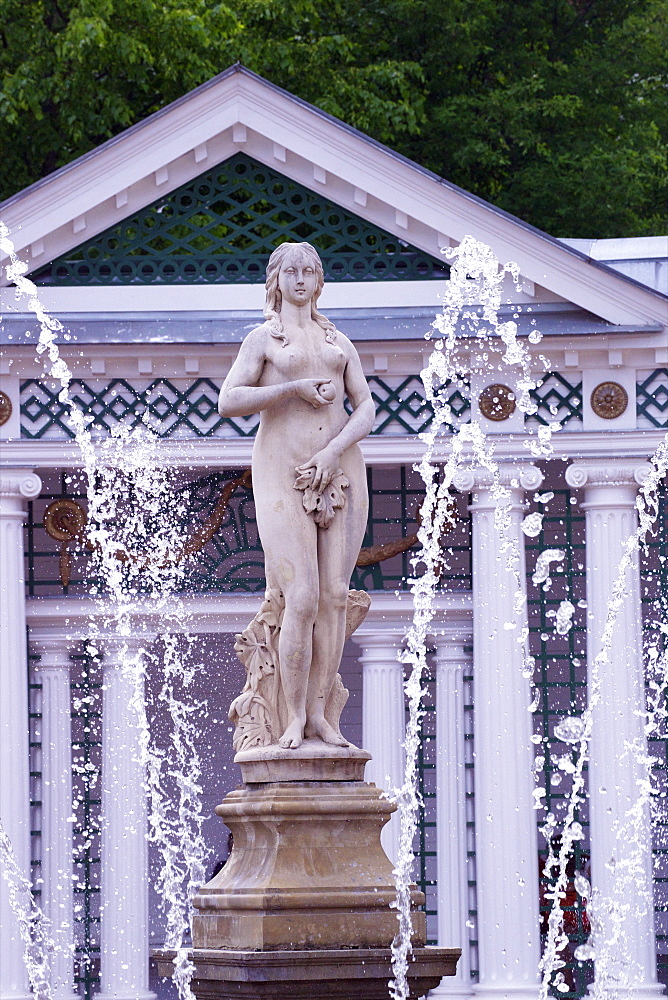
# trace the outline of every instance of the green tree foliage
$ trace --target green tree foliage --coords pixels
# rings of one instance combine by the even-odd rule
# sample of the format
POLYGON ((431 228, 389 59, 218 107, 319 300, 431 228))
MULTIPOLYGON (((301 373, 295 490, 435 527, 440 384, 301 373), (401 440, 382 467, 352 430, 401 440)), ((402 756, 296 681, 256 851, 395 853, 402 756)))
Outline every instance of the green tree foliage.
POLYGON ((596 237, 653 234, 665 230, 668 197, 668 5, 664 0, 400 0, 209 0, 0 0, 0 198, 7 196, 150 114, 237 61, 469 190, 557 235, 596 237))

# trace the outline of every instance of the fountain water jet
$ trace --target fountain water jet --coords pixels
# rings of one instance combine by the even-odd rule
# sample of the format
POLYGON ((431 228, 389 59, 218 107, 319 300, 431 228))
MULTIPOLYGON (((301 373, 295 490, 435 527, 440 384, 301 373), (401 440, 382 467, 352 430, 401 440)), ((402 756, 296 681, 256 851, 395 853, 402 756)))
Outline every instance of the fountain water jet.
MULTIPOLYGON (((192 969, 182 942, 189 929, 190 902, 196 887, 202 882, 208 850, 201 837, 200 764, 194 743, 193 706, 176 695, 176 679, 187 690, 194 672, 176 638, 179 633, 188 644, 186 614, 178 594, 184 580, 185 564, 178 556, 185 550, 184 502, 175 502, 173 486, 160 455, 158 437, 149 430, 147 417, 134 433, 121 426, 107 442, 95 443, 88 427, 89 420, 68 395, 72 374, 60 355, 56 337, 65 328, 42 308, 35 285, 23 276, 27 266, 17 258, 6 226, 0 225, 1 249, 11 258, 6 277, 16 285, 17 296, 25 296, 41 327, 37 353, 47 355, 47 375, 61 382, 60 399, 68 405, 68 414, 83 461, 89 505, 87 539, 93 551, 93 572, 103 584, 91 586, 99 605, 89 624, 89 649, 95 655, 107 636, 114 638, 130 702, 121 709, 133 716, 138 734, 137 763, 145 775, 143 785, 148 797, 148 837, 157 847, 163 861, 160 882, 166 903, 168 941, 176 950, 174 978, 182 1000, 192 997, 189 986, 192 969), (167 704, 173 725, 171 755, 159 753, 153 745, 146 715, 144 648, 131 652, 123 639, 130 636, 137 623, 136 603, 139 599, 167 637, 165 654, 158 663, 164 679, 159 698, 167 704), (179 799, 176 807, 165 798, 162 786, 165 767, 176 777, 179 799)), ((33 935, 33 949, 46 939, 41 931, 33 935)), ((11 873, 11 857, 2 862, 11 873)), ((144 644, 147 650, 152 640, 150 631, 144 644)), ((130 947, 144 948, 143 943, 130 942, 130 947)))

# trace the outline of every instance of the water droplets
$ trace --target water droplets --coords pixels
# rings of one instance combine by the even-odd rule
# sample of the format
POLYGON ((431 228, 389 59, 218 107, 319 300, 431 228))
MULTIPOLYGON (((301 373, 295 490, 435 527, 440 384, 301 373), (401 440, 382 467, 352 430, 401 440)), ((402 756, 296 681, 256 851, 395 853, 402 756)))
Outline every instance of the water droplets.
POLYGON ((548 590, 551 586, 550 573, 550 565, 554 562, 562 562, 565 558, 566 553, 563 549, 550 548, 542 551, 538 555, 534 571, 532 575, 532 581, 534 585, 544 584, 544 590, 548 590))
POLYGON ((554 735, 563 742, 572 743, 577 743, 581 741, 585 734, 585 723, 582 718, 575 716, 570 716, 562 719, 554 729, 554 735))
POLYGON ((527 537, 536 537, 541 533, 543 522, 543 514, 539 512, 533 512, 526 516, 521 523, 521 529, 527 537))
POLYGON ((576 609, 573 603, 568 600, 562 600, 557 609, 555 615, 555 626, 556 630, 559 635, 567 635, 573 624, 572 619, 576 609))

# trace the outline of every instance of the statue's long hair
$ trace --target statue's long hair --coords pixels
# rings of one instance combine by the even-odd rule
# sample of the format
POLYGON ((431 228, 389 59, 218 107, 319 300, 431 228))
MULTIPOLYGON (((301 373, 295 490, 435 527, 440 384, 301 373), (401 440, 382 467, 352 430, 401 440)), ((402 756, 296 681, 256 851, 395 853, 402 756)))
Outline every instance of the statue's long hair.
POLYGON ((313 265, 316 276, 316 288, 311 301, 311 317, 324 331, 327 342, 334 343, 336 339, 336 326, 317 310, 317 303, 324 285, 324 272, 321 260, 315 248, 310 244, 305 242, 299 243, 285 242, 275 249, 268 260, 266 271, 266 295, 264 315, 268 322, 271 336, 283 342, 283 346, 287 345, 288 341, 283 329, 281 318, 282 295, 278 286, 278 276, 285 258, 293 249, 299 249, 313 265))

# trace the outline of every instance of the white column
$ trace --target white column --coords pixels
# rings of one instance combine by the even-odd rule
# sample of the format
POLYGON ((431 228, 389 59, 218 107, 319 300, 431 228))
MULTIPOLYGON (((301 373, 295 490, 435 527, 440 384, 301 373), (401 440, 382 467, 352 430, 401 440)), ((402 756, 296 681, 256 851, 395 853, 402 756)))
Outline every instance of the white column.
POLYGON ((435 637, 436 701, 437 835, 437 884, 438 942, 441 947, 460 947, 462 951, 455 977, 446 977, 430 996, 464 1000, 472 995, 467 924, 468 916, 468 887, 465 772, 464 673, 470 659, 464 652, 462 638, 455 635, 440 635, 435 637))
POLYGON ((42 776, 42 828, 41 845, 42 909, 50 922, 50 934, 56 948, 50 957, 52 997, 56 1000, 68 1000, 76 995, 73 978, 74 972, 73 870, 72 855, 73 826, 69 819, 72 812, 72 782, 69 636, 45 633, 34 634, 30 637, 33 651, 40 655, 40 662, 35 668, 35 678, 42 685, 41 712, 42 776))
MULTIPOLYGON (((366 766, 365 779, 386 791, 402 787, 404 779, 404 759, 405 717, 403 675, 403 666, 397 658, 403 643, 403 634, 389 631, 364 632, 361 628, 353 637, 361 650, 360 656, 363 672, 363 747, 372 754, 372 759, 366 766)), ((400 827, 398 814, 396 812, 382 830, 381 839, 384 850, 392 862, 396 863, 399 853, 400 827)))
MULTIPOLYGON (((28 695, 23 528, 25 513, 25 500, 34 498, 40 493, 41 481, 36 474, 20 469, 1 469, 0 474, 0 744, 2 748, 2 766, 0 770, 0 820, 10 841, 21 872, 30 880, 30 824, 28 695)), ((28 1000, 30 993, 17 921, 10 906, 8 885, 0 874, 0 1000, 28 1000)))
MULTIPOLYGON (((141 656, 141 646, 147 638, 111 636, 95 642, 104 650, 103 681, 102 763, 101 904, 101 997, 105 1000, 151 1000, 155 995, 148 990, 149 958, 147 842, 147 808, 144 769, 141 759, 140 731, 134 701, 137 691, 135 658, 141 656)), ((143 681, 138 685, 143 696, 143 681)))
POLYGON ((480 976, 475 995, 517 1000, 535 996, 538 987, 539 937, 538 854, 532 771, 533 757, 530 680, 522 675, 527 621, 525 601, 520 612, 515 611, 517 591, 526 595, 524 536, 520 527, 524 514, 523 491, 540 485, 543 475, 533 466, 501 466, 501 481, 511 497, 504 531, 495 526, 495 501, 486 472, 460 473, 456 482, 458 490, 473 490, 472 528, 475 766, 476 869, 477 875, 479 957, 480 976))
MULTIPOLYGON (((629 811, 637 802, 645 770, 628 747, 634 743, 640 752, 646 752, 642 713, 645 707, 642 652, 640 578, 637 555, 625 576, 625 598, 617 614, 610 647, 600 667, 600 699, 594 707, 589 766, 589 806, 592 886, 599 899, 593 903, 602 927, 594 946, 601 955, 595 966, 598 977, 603 976, 610 995, 626 995, 628 989, 617 990, 606 980, 609 973, 621 969, 636 997, 656 997, 664 988, 657 984, 652 883, 651 825, 648 806, 629 815, 629 811), (606 958, 604 941, 613 941, 615 914, 618 918, 632 895, 632 905, 622 924, 620 939, 606 958), (625 866, 633 864, 632 881, 623 880, 625 866)), ((594 660, 601 653, 608 608, 624 547, 638 525, 635 503, 638 484, 642 482, 647 466, 637 460, 582 461, 566 469, 566 480, 571 487, 584 488, 586 519, 586 584, 588 613, 587 646, 590 693, 594 660)))

